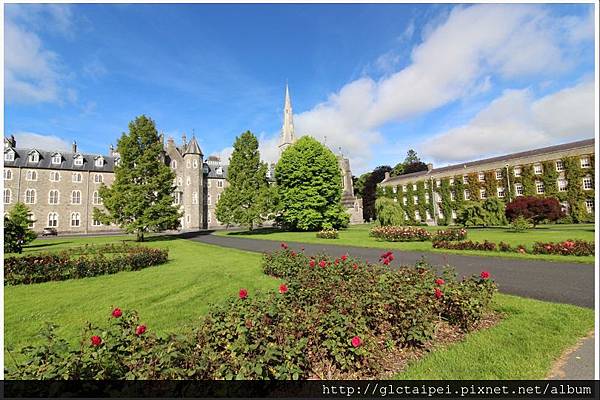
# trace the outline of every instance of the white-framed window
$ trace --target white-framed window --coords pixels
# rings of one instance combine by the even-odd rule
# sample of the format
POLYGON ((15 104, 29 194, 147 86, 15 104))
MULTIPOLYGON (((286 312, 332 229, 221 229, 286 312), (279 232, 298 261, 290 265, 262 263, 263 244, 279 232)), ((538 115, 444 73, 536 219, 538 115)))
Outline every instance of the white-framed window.
POLYGON ((4 180, 12 180, 12 170, 8 169, 4 169, 4 180))
POLYGON ((467 189, 465 189, 464 192, 464 199, 466 200, 470 200, 470 191, 467 189))
POLYGON ((403 192, 406 192, 407 190, 407 185, 403 185, 403 192))
POLYGON ((95 174, 94 177, 94 182, 97 183, 102 183, 103 181, 103 175, 101 174, 95 174))
POLYGON ((28 213, 28 218, 31 222, 28 225, 29 228, 32 229, 35 227, 35 221, 36 223, 35 216, 33 213, 28 213))
POLYGON ((57 182, 60 181, 60 173, 57 171, 50 171, 49 180, 53 182, 57 182))
POLYGON ((72 193, 71 200, 71 204, 81 204, 81 191, 77 190, 73 190, 72 193))
POLYGON ((415 184, 411 185, 413 186, 413 191, 416 191, 417 189, 417 184, 415 184))
POLYGON ((212 198, 211 200, 211 195, 209 192, 207 195, 207 205, 211 205, 211 204, 212 198))
POLYGON ((514 186, 516 195, 518 196, 522 196, 524 193, 523 185, 520 183, 515 183, 514 186))
POLYGON ((521 177, 522 175, 522 168, 519 166, 515 166, 513 169, 513 173, 514 177, 521 177))
POLYGON ((79 183, 83 182, 82 181, 82 173, 78 172, 74 172, 72 175, 72 182, 79 183))
POLYGON ((92 226, 101 226, 102 224, 99 220, 93 219, 92 222, 92 226))
POLYGON ((79 227, 81 222, 81 217, 79 212, 72 212, 71 214, 71 218, 70 223, 71 227, 79 227))
POLYGON ((175 170, 176 168, 177 170, 177 162, 176 160, 172 160, 170 164, 171 168, 175 170))
POLYGON ((451 213, 452 219, 456 219, 457 217, 456 211, 454 210, 453 209, 451 213))
POLYGON ((497 197, 500 198, 504 198, 506 194, 505 188, 503 187, 498 187, 497 190, 497 197))
POLYGON ((187 159, 186 166, 188 169, 191 168, 191 162, 192 161, 188 160, 187 159))
POLYGON ((421 218, 418 210, 415 210, 414 215, 416 221, 421 221, 421 218))
POLYGON ((591 176, 586 176, 582 179, 583 183, 583 189, 586 190, 592 190, 594 189, 593 180, 591 176))
POLYGON ((223 173, 223 168, 220 166, 219 165, 216 169, 216 174, 218 175, 222 175, 223 173))
POLYGON ((483 199, 487 199, 487 194, 486 189, 480 189, 480 198, 483 199))
POLYGON ((182 186, 183 184, 183 182, 182 177, 178 177, 177 180, 177 186, 182 186))
POLYGON ((217 187, 219 188, 223 188, 223 181, 224 180, 220 179, 218 180, 217 181, 217 187))
POLYGON ((562 160, 556 160, 555 163, 556 167, 556 171, 560 172, 565 170, 564 164, 562 160))
POLYGON ((98 167, 103 167, 104 165, 104 159, 102 157, 98 157, 95 161, 95 166, 98 167))
POLYGON ((76 155, 74 159, 74 165, 77 166, 82 166, 83 164, 83 156, 79 155, 76 155))
POLYGON ((11 189, 5 188, 3 193, 4 197, 4 204, 10 204, 11 202, 12 192, 11 194, 11 189))
POLYGON ((413 202, 415 205, 418 204, 418 197, 419 196, 415 195, 413 197, 413 202))
POLYGON ((428 204, 429 204, 430 199, 429 194, 427 191, 425 194, 425 203, 428 204))
POLYGON ((542 181, 536 181, 535 183, 536 189, 536 193, 539 194, 544 194, 545 192, 545 190, 544 185, 542 181))
POLYGON ((119 157, 116 157, 114 160, 114 164, 115 166, 119 166, 120 165, 120 161, 121 161, 119 157))
POLYGON ((541 175, 543 172, 543 166, 540 164, 535 164, 533 168, 535 176, 536 175, 541 175))
POLYGON ((189 225, 191 221, 191 216, 188 214, 186 214, 186 221, 189 225))
POLYGON ((218 193, 217 196, 217 204, 219 202, 221 197, 221 193, 218 193))
POLYGON ((211 214, 209 211, 207 214, 207 222, 208 224, 212 223, 212 219, 211 214))
POLYGON ((26 174, 26 180, 29 181, 37 181, 37 171, 33 170, 28 170, 26 174))
POLYGON ((454 178, 450 178, 449 181, 449 183, 452 187, 454 184, 454 178))
POLYGON ((58 227, 58 213, 54 212, 50 212, 48 215, 48 219, 47 226, 50 227, 58 227))
POLYGON ((179 192, 175 192, 172 194, 173 200, 173 204, 178 205, 180 204, 180 194, 179 192))
POLYGON ((38 153, 35 151, 31 152, 28 157, 28 162, 35 163, 39 162, 39 153, 38 153))
POLYGON ((440 188, 439 187, 441 186, 441 181, 442 180, 438 179, 436 181, 436 187, 440 188))
POLYGON ((98 191, 94 191, 92 197, 92 203, 95 205, 102 205, 103 203, 102 197, 100 195, 98 191))
POLYGON ((590 168, 591 166, 590 158, 586 156, 580 158, 580 162, 581 168, 590 168))
POLYGON ((395 186, 393 186, 392 189, 393 194, 396 194, 397 192, 397 187, 395 186))
POLYGON ((194 159, 192 163, 194 169, 198 168, 198 160, 194 159))
POLYGON ((398 201, 399 200, 395 197, 394 196, 393 200, 396 204, 398 201))
POLYGON ((25 203, 28 204, 35 204, 36 202, 36 190, 34 189, 27 189, 25 193, 25 203))
POLYGON ((463 180, 462 178, 463 184, 468 184, 468 177, 467 175, 463 175, 463 180))
POLYGON ((407 205, 407 197, 403 197, 403 204, 406 205, 407 205))
POLYGON ((54 154, 52 158, 52 164, 61 164, 62 162, 62 155, 60 154, 54 154))
POLYGON ((558 179, 557 182, 558 191, 561 192, 566 192, 568 187, 568 181, 565 179, 558 179))
POLYGON ((50 189, 49 194, 48 204, 54 205, 59 204, 60 199, 60 195, 58 190, 51 190, 50 189))
POLYGON ((480 182, 484 182, 485 180, 485 173, 483 172, 479 172, 478 175, 478 179, 480 182))
POLYGON ((192 195, 192 204, 198 204, 198 194, 197 192, 193 192, 192 195))
POLYGON ((455 194, 452 190, 450 193, 450 197, 451 201, 455 201, 455 194))
POLYGON ((186 184, 189 185, 191 184, 191 178, 188 176, 186 179, 186 184))
POLYGON ((431 220, 431 216, 429 210, 426 210, 426 220, 431 220))
POLYGON ((4 155, 4 160, 7 161, 14 161, 15 157, 15 152, 12 150, 8 150, 4 155))
POLYGON ((503 176, 502 170, 496 170, 495 172, 496 180, 500 180, 504 177, 503 176))
POLYGON ((594 212, 594 208, 595 204, 594 203, 594 199, 588 198, 585 202, 587 212, 589 213, 593 213, 594 212))

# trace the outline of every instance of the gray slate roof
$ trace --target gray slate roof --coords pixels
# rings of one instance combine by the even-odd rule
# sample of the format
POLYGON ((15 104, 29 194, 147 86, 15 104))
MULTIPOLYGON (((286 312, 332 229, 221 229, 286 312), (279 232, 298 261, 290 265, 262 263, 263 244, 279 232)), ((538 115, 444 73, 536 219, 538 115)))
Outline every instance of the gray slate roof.
POLYGON ((4 152, 11 150, 15 151, 15 157, 14 161, 4 161, 4 167, 11 167, 52 169, 81 171, 113 172, 115 157, 95 154, 79 153, 56 151, 48 151, 35 149, 21 148, 7 148, 4 152), (28 161, 29 155, 33 151, 37 151, 40 155, 39 162, 33 163, 28 161), (57 153, 62 155, 62 160, 61 164, 52 164, 52 156, 57 153), (74 165, 74 161, 75 155, 83 155, 83 165, 74 165), (104 160, 103 168, 95 165, 95 159, 101 156, 104 160))

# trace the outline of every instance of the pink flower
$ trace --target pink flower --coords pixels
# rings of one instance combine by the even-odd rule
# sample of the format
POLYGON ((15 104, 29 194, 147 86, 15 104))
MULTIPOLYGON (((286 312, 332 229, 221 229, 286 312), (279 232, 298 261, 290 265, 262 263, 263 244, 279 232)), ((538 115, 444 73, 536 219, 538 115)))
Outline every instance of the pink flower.
POLYGON ((354 336, 351 341, 352 346, 356 348, 357 347, 361 346, 362 342, 361 338, 358 336, 354 336))
POLYGON ((291 251, 290 255, 293 257, 297 256, 295 255, 297 254, 293 251, 291 251))
POLYGON ((356 264, 354 264, 353 267, 354 270, 357 270, 358 269, 358 265, 356 264))
POLYGON ((325 268, 327 264, 325 260, 321 260, 319 263, 319 265, 321 268, 325 268))
POLYGON ((112 311, 112 315, 114 318, 118 318, 122 316, 122 312, 120 308, 116 308, 112 311))
POLYGON ((435 280, 435 283, 439 286, 443 285, 444 283, 445 285, 445 281, 443 279, 439 278, 435 280))
POLYGON ((248 294, 248 293, 247 289, 240 289, 239 293, 239 297, 240 299, 244 299, 247 298, 248 294))
POLYGON ((347 255, 342 255, 341 258, 342 261, 346 261, 348 257, 347 255))
POLYGON ((136 327, 135 334, 138 336, 142 335, 146 330, 146 326, 144 325, 140 325, 136 327))
POLYGON ((284 249, 288 249, 288 245, 286 243, 282 242, 280 246, 284 249))
POLYGON ((438 300, 439 299, 443 296, 443 292, 438 288, 435 288, 435 296, 438 300))
POLYGON ((309 265, 311 268, 315 267, 316 263, 317 262, 313 259, 311 259, 309 263, 309 265))
POLYGON ((480 275, 481 278, 484 279, 488 279, 490 275, 489 272, 485 271, 482 271, 480 275))
POLYGON ((288 292, 288 288, 285 284, 281 284, 279 287, 279 292, 280 294, 284 294, 288 292))

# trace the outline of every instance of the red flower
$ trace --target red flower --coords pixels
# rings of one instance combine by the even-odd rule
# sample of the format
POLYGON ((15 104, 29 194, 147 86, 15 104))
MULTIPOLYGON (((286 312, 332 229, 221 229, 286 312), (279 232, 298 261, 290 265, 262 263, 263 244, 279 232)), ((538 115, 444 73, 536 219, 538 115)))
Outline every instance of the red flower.
POLYGON ((283 294, 288 292, 288 288, 285 284, 281 284, 279 287, 279 293, 283 294))
POLYGON ((360 337, 358 336, 354 336, 351 341, 352 346, 356 348, 357 347, 359 347, 362 343, 362 341, 360 337))
POLYGON ((313 259, 311 259, 309 263, 309 264, 311 268, 314 267, 315 267, 316 263, 317 262, 313 259))
POLYGON ((336 258, 334 262, 336 266, 337 265, 339 264, 339 259, 336 258))
POLYGON ((321 268, 325 268, 327 264, 325 260, 321 260, 319 263, 319 265, 321 268))
POLYGON ((120 308, 115 308, 112 312, 112 316, 116 318, 118 318, 122 316, 122 312, 120 308))
POLYGON ((282 241, 281 246, 283 249, 287 249, 288 247, 289 246, 285 243, 283 242, 282 241))
POLYGON ((353 265, 354 270, 357 270, 358 269, 358 265, 356 264, 353 265))
POLYGON ((389 256, 388 254, 388 259, 391 261, 393 261, 394 257, 392 253, 390 252, 389 256))
POLYGON ((480 275, 481 278, 484 279, 488 279, 490 275, 489 272, 485 271, 482 271, 480 275))
POLYGON ((295 255, 297 254, 293 251, 291 251, 290 255, 293 257, 297 256, 295 255))
POLYGON ((444 283, 445 285, 445 281, 443 279, 439 278, 435 280, 435 283, 439 286, 443 285, 444 283))
POLYGON ((385 258, 383 261, 383 262, 384 265, 388 265, 390 263, 390 259, 389 258, 385 258))
POLYGON ((443 292, 438 288, 435 288, 435 297, 438 299, 442 297, 443 296, 443 292))
POLYGON ((136 327, 135 334, 138 336, 142 335, 146 330, 146 326, 144 325, 140 325, 136 327))
POLYGON ((240 289, 239 294, 239 298, 241 299, 245 299, 248 295, 248 291, 245 289, 240 289))
POLYGON ((341 258, 342 261, 346 261, 348 257, 347 255, 342 255, 341 258))
POLYGON ((91 342, 92 346, 96 347, 100 345, 102 343, 102 339, 99 336, 95 335, 91 337, 91 342))

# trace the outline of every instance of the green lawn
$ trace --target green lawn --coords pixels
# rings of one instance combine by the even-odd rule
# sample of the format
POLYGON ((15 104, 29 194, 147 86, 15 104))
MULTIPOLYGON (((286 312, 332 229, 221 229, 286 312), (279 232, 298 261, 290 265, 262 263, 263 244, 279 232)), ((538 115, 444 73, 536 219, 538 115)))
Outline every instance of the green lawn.
MULTIPOLYGON (((244 287, 252 291, 277 289, 278 281, 262 274, 259 254, 217 247, 169 237, 156 237, 145 245, 168 248, 170 260, 167 264, 138 271, 76 280, 5 287, 5 348, 17 348, 40 341, 35 335, 46 321, 57 323, 60 327, 58 333, 74 344, 78 343, 80 334, 85 321, 104 324, 113 306, 138 310, 144 323, 159 334, 181 331, 193 326, 201 315, 208 311, 211 303, 218 303, 228 296, 236 296, 239 288, 244 287)), ((594 328, 594 310, 497 294, 494 308, 505 314, 505 319, 493 328, 468 335, 465 341, 434 352, 411 365, 407 371, 399 375, 400 379, 420 379, 510 378, 515 379, 543 378, 561 353, 594 328)), ((79 239, 62 238, 36 240, 24 253, 63 249, 88 243, 118 242, 128 238, 111 236, 79 239)), ((12 357, 5 351, 5 361, 10 364, 12 357)))
MULTIPOLYGON (((315 232, 290 232, 267 229, 257 230, 252 232, 244 231, 217 231, 216 235, 225 235, 247 237, 266 240, 329 244, 349 246, 370 247, 411 251, 419 251, 473 255, 529 259, 539 259, 547 261, 588 263, 594 263, 594 256, 571 256, 541 255, 465 250, 433 249, 431 242, 392 242, 380 241, 368 235, 373 224, 363 224, 361 225, 352 225, 347 229, 341 230, 339 239, 320 239, 316 237, 315 232)), ((522 244, 530 249, 535 241, 563 241, 569 239, 579 239, 594 241, 594 224, 579 224, 577 225, 543 225, 525 232, 515 232, 506 227, 488 228, 468 228, 468 240, 481 242, 485 240, 497 243, 501 241, 508 243, 514 246, 522 244)), ((442 228, 440 227, 424 227, 432 232, 442 228)))

